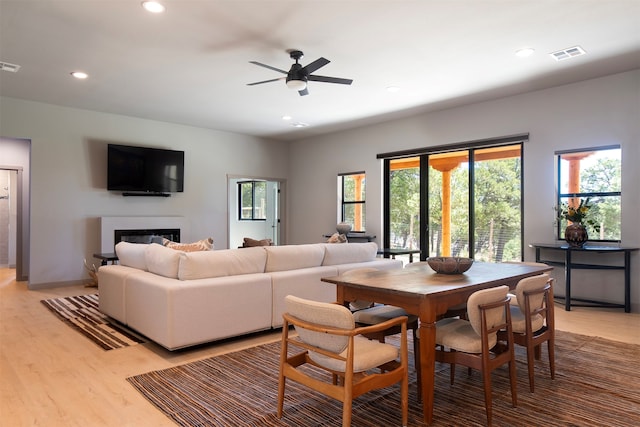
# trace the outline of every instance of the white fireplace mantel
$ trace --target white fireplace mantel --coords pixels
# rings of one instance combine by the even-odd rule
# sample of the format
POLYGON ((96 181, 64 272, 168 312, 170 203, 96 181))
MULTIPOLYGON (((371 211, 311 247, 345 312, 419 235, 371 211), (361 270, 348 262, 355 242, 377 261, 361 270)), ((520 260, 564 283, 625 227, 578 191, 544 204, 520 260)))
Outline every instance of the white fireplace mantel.
POLYGON ((114 230, 120 230, 153 229, 180 229, 181 236, 188 234, 188 222, 184 217, 176 216, 137 216, 131 217, 118 216, 114 217, 100 217, 101 231, 101 253, 110 253, 114 251, 114 230))

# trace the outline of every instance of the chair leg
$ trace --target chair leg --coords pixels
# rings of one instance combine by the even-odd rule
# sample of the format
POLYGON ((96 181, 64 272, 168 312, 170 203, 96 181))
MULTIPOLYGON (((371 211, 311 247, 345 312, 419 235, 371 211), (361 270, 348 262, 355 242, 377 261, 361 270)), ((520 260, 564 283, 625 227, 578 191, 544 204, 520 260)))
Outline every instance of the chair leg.
MULTIPOLYGON (((530 346, 527 346, 527 364, 529 384, 530 388, 530 392, 533 393, 534 391, 534 369, 535 349, 530 346)), ((539 345, 538 348, 539 350, 539 345)))
POLYGON ((416 371, 417 379, 417 392, 418 402, 422 402, 421 387, 422 383, 421 374, 420 358, 419 343, 419 339, 417 335, 417 328, 414 328, 413 331, 414 358, 414 366, 416 371))
POLYGON ((482 374, 483 380, 485 400, 485 405, 487 420, 488 425, 490 426, 492 422, 492 398, 491 379, 491 375, 487 368, 487 370, 483 370, 482 374))
POLYGON ((352 407, 352 396, 345 396, 345 399, 343 403, 343 421, 342 426, 345 427, 350 427, 351 425, 352 407))
POLYGON ((284 397, 285 389, 285 383, 286 379, 281 373, 279 380, 278 393, 278 398, 277 417, 279 420, 282 416, 283 410, 284 397))
POLYGON ((512 352, 512 357, 509 363, 510 386, 511 390, 512 398, 512 406, 517 408, 517 378, 516 367, 515 356, 512 352))
POLYGON ((549 362, 551 377, 553 380, 555 377, 555 356, 554 352, 555 346, 553 335, 547 342, 548 346, 548 352, 549 362))
POLYGON ((408 388, 409 384, 408 377, 408 368, 401 382, 401 399, 402 421, 402 425, 407 427, 408 423, 408 399, 409 401, 408 392, 408 388))

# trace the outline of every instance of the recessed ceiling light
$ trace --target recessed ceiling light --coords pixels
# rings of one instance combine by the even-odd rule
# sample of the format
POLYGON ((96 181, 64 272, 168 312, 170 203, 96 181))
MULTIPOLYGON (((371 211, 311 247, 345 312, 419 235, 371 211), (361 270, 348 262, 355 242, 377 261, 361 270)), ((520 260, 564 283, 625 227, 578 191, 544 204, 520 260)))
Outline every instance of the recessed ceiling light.
POLYGON ((292 116, 288 115, 283 115, 282 118, 283 119, 281 120, 288 121, 292 120, 292 116))
POLYGON ((143 1, 142 3, 142 7, 146 9, 148 11, 154 13, 161 13, 165 11, 166 10, 165 6, 160 3, 161 2, 153 1, 143 1))
POLYGON ((389 86, 385 89, 389 92, 392 93, 396 93, 400 91, 400 87, 396 86, 389 86))
POLYGON ((524 48, 522 48, 517 50, 515 54, 519 57, 528 57, 532 55, 536 51, 532 48, 528 47, 524 48))
POLYGON ((309 124, 301 122, 295 122, 294 124, 293 122, 291 126, 298 128, 308 127, 309 125, 309 124))
POLYGON ((69 73, 75 78, 78 79, 84 79, 88 78, 88 74, 84 72, 80 71, 77 71, 69 73))

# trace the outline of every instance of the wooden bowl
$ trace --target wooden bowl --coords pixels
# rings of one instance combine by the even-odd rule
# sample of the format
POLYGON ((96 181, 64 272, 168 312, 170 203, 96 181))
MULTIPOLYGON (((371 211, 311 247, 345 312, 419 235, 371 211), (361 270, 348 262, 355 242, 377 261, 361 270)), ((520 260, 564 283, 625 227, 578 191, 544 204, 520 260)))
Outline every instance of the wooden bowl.
POLYGON ((474 260, 470 258, 458 257, 429 257, 426 261, 432 269, 438 273, 447 274, 462 274, 471 268, 474 260))

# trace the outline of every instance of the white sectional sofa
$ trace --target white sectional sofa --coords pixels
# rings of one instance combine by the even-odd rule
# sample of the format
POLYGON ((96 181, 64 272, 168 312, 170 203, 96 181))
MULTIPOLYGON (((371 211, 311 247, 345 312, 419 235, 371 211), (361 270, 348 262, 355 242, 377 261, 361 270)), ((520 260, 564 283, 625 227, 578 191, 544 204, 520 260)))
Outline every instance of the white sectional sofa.
POLYGON ((376 257, 377 243, 312 244, 256 247, 196 252, 182 252, 156 244, 138 244, 122 242, 115 246, 120 264, 101 266, 98 271, 100 311, 170 350, 177 349, 281 326, 285 295, 290 295, 331 303, 336 297, 335 285, 320 281, 322 277, 334 276, 355 268, 372 267, 381 269, 402 268, 402 261, 376 257))

